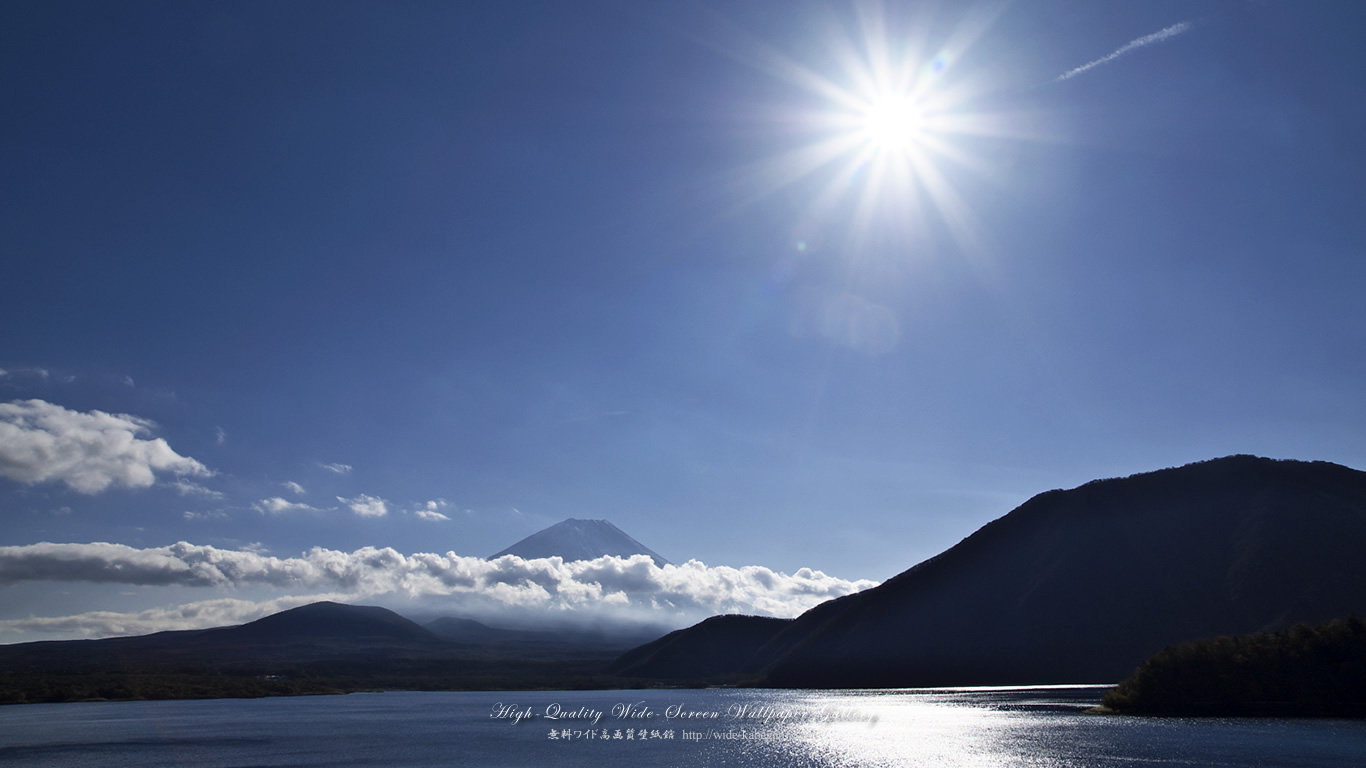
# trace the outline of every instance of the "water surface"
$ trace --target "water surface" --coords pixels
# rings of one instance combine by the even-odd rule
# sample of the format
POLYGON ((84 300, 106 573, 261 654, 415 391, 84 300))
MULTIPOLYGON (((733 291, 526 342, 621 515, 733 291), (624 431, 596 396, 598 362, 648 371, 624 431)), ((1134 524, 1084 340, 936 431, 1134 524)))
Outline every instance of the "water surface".
POLYGON ((384 693, 273 699, 46 704, 0 707, 0 764, 15 766, 442 766, 454 763, 482 766, 634 766, 656 764, 691 766, 878 766, 1102 768, 1137 766, 1266 766, 1311 768, 1366 765, 1366 722, 1333 720, 1132 718, 1085 716, 1080 710, 1098 703, 1102 688, 815 691, 750 690, 384 693))

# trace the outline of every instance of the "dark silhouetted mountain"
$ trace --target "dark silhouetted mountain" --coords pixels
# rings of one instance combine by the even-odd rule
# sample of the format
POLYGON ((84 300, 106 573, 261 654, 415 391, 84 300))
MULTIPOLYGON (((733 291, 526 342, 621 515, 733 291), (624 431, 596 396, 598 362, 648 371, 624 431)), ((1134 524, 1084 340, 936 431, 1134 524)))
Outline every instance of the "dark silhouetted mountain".
MULTIPOLYGON (((434 633, 388 609, 372 606, 356 606, 327 602, 319 602, 277 613, 249 623, 200 631, 162 652, 172 655, 182 655, 188 660, 257 660, 267 658, 335 658, 413 655, 422 655, 439 652, 445 644, 434 633)), ((126 638, 128 642, 135 643, 137 638, 126 638)))
MULTIPOLYGON (((795 619, 755 652, 738 651, 747 658, 738 675, 761 675, 765 685, 801 687, 862 687, 1114 681, 1126 677, 1141 661, 1169 645, 1203 637, 1280 630, 1302 621, 1316 624, 1366 607, 1366 473, 1326 462, 1277 461, 1249 456, 1235 456, 1040 494, 941 554, 869 590, 824 603, 795 619)), ((698 654, 709 659, 720 656, 702 641, 698 654)), ((672 642, 704 633, 700 624, 672 642)))
POLYGON ((604 556, 627 557, 638 554, 648 555, 659 567, 668 564, 666 560, 606 520, 583 520, 570 518, 531 535, 490 557, 494 559, 507 555, 514 555, 526 559, 560 557, 566 561, 589 560, 604 556))
POLYGON ((240 644, 294 644, 304 642, 317 642, 363 644, 387 644, 391 643, 428 645, 439 638, 431 631, 388 609, 374 606, 356 606, 323 601, 280 612, 246 624, 212 630, 203 635, 204 639, 240 644))
POLYGON ((657 640, 629 651, 608 667, 608 671, 625 676, 661 680, 703 682, 714 679, 733 676, 755 668, 755 654, 794 620, 787 619, 741 615, 721 615, 709 618, 690 628, 675 631, 657 640))

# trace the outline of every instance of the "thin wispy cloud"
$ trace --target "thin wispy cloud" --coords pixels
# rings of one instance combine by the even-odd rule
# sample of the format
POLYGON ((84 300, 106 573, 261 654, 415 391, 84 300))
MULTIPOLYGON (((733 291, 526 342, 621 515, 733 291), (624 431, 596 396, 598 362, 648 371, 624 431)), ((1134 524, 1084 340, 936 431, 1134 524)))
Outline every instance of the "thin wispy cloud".
POLYGON ((339 463, 319 463, 320 467, 334 473, 342 475, 347 475, 352 471, 353 467, 350 465, 339 463))
POLYGON ((284 481, 281 485, 296 495, 306 495, 306 489, 299 483, 292 481, 284 481))
POLYGON ((304 503, 292 502, 281 497, 271 497, 252 504, 254 509, 263 514, 280 514, 294 512, 318 512, 327 511, 304 503))
POLYGON ((1191 30, 1195 26, 1192 22, 1182 21, 1151 34, 1133 40, 1106 56, 1088 63, 1064 73, 1056 78, 1054 82, 1059 82, 1070 79, 1088 71, 1109 63, 1136 50, 1172 39, 1191 30))
POLYGON ((198 496, 213 499, 222 499, 225 495, 221 492, 210 489, 196 483, 178 478, 167 483, 168 487, 173 488, 179 494, 183 496, 198 496))

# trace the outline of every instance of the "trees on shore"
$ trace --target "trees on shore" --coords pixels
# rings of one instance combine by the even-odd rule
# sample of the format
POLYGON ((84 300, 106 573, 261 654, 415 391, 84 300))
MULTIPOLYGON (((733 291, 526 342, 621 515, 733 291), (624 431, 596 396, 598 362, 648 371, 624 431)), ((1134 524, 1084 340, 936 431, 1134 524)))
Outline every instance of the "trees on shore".
POLYGON ((1217 637, 1171 646, 1147 660, 1130 677, 1106 694, 1103 705, 1120 713, 1170 715, 1277 716, 1366 716, 1366 622, 1355 615, 1320 625, 1297 625, 1283 632, 1217 637))

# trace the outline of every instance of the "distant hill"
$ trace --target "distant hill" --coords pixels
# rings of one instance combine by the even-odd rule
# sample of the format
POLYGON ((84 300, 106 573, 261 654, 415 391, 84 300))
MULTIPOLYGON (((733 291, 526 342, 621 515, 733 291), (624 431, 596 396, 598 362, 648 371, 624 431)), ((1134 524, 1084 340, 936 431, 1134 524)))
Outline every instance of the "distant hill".
POLYGON ((1326 462, 1278 461, 1248 456, 1234 456, 1125 478, 1095 481, 1074 489, 1040 494, 943 553, 870 590, 820 604, 787 625, 756 650, 739 641, 735 655, 746 659, 739 667, 710 647, 705 621, 671 640, 676 650, 695 647, 672 664, 699 674, 695 659, 720 659, 719 667, 740 676, 759 676, 765 685, 800 687, 860 687, 1103 682, 1123 679, 1145 658, 1169 645, 1202 637, 1279 630, 1300 622, 1321 622, 1366 608, 1366 473, 1326 462))
POLYGON ((651 625, 621 624, 595 624, 587 626, 562 625, 536 629, 495 628, 471 619, 446 616, 427 622, 424 626, 442 639, 476 651, 482 657, 537 659, 610 658, 632 647, 658 638, 669 630, 651 625))
POLYGON ((488 559, 494 559, 507 555, 514 555, 527 559, 559 557, 566 561, 589 560, 604 556, 627 557, 638 554, 648 555, 659 567, 670 563, 665 559, 622 531, 607 520, 584 520, 570 518, 542 530, 493 555, 488 559))
MULTIPOLYGON (((520 639, 531 633, 513 630, 494 628, 472 619, 446 616, 427 622, 424 626, 427 630, 448 641, 473 644, 497 643, 520 639)), ((539 635, 543 633, 533 633, 539 635)))
POLYGON ((368 657, 380 654, 393 657, 441 653, 446 643, 428 630, 385 608, 318 602, 278 613, 246 624, 199 630, 169 631, 146 635, 89 640, 47 641, 0 646, 0 664, 15 662, 80 669, 113 666, 158 666, 170 664, 211 665, 284 659, 297 660, 368 657))
POLYGON ((204 635, 205 640, 214 640, 238 644, 293 644, 303 642, 320 642, 361 644, 376 643, 402 643, 428 645, 439 638, 431 631, 390 610, 375 606, 355 606, 326 601, 321 601, 274 614, 246 624, 212 630, 204 635))
POLYGON ((495 629, 469 620, 449 618, 434 621, 434 627, 451 640, 384 608, 321 602, 278 613, 243 625, 92 640, 53 641, 0 645, 0 703, 117 699, 214 698, 327 693, 381 689, 432 690, 502 690, 545 687, 578 688, 619 685, 617 679, 600 675, 603 665, 625 649, 659 636, 646 629, 543 632, 495 629))
POLYGON ((679 630, 630 651, 619 658, 607 670, 624 676, 678 682, 703 682, 755 670, 754 656, 781 631, 792 623, 792 619, 739 615, 722 615, 709 618, 690 628, 679 630))

